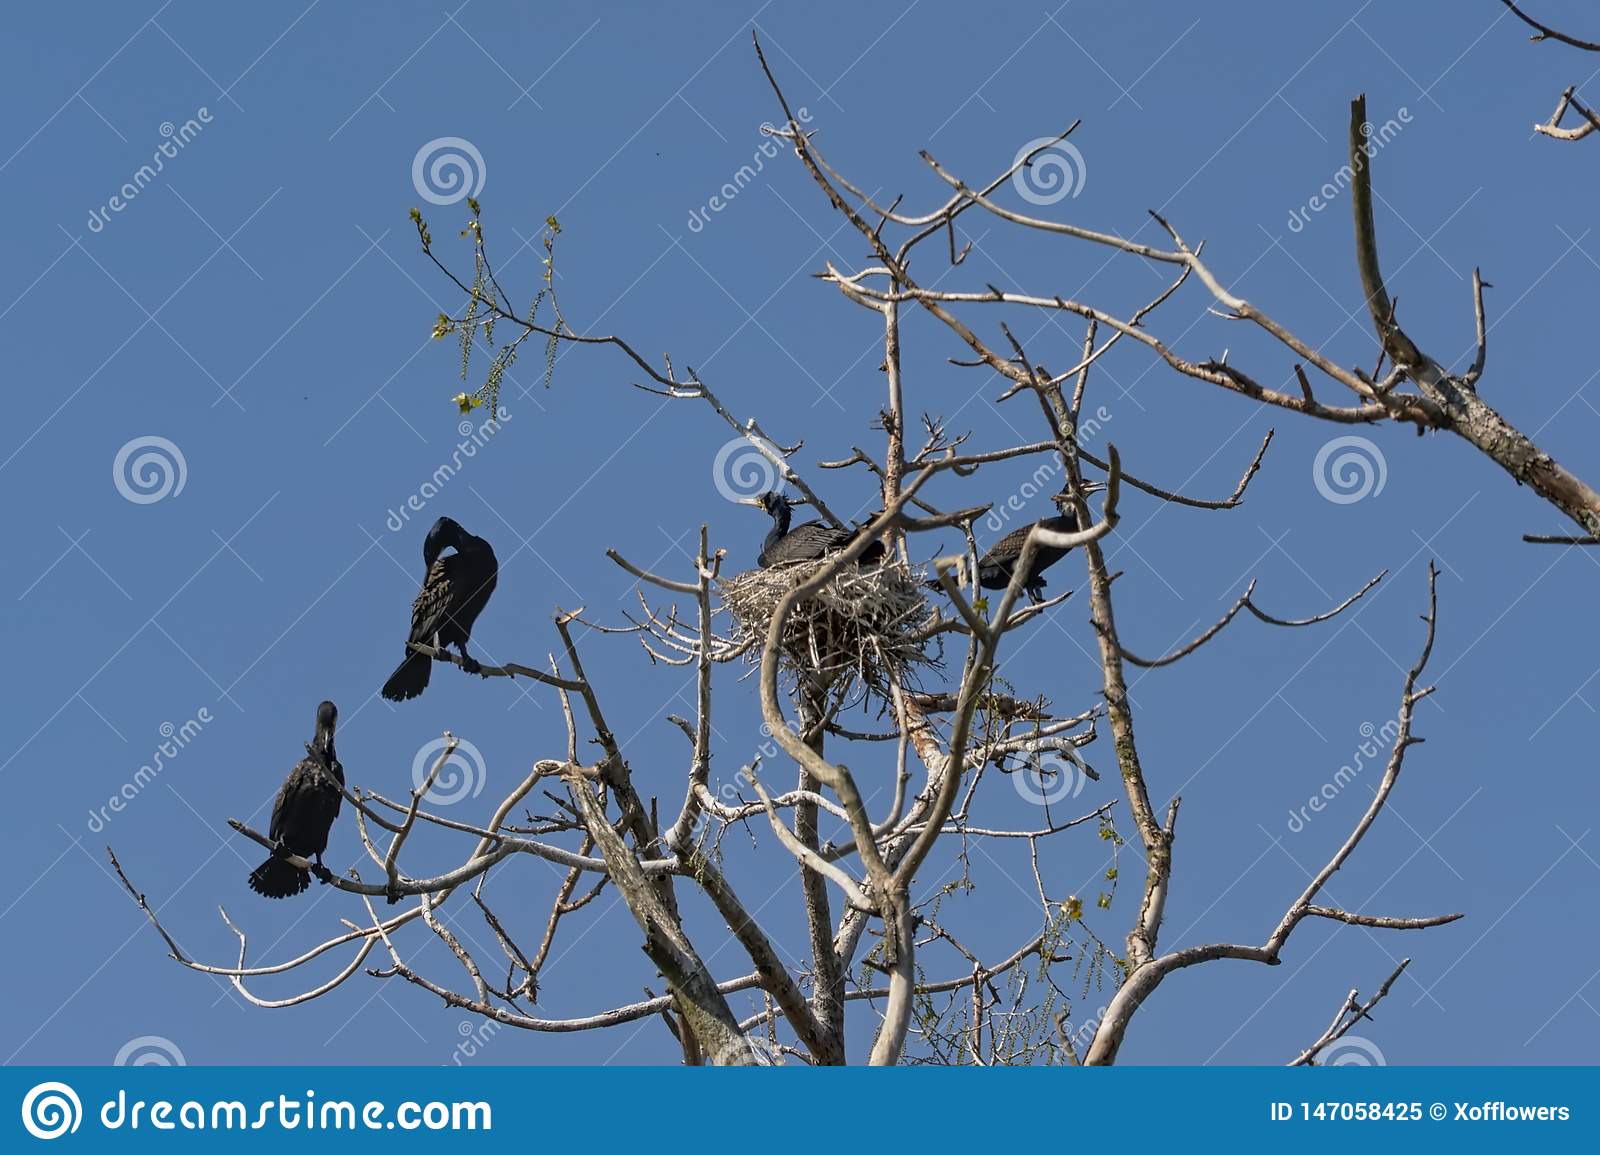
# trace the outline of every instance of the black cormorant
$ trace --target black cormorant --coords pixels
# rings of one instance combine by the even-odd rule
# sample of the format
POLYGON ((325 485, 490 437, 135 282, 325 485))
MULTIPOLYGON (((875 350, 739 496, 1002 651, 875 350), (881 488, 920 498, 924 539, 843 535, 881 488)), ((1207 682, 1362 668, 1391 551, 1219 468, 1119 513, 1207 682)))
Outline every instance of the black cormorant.
MULTIPOLYGON (((460 653, 463 669, 470 673, 479 672, 479 663, 468 655, 466 647, 473 624, 485 606, 497 583, 497 559, 488 541, 470 534, 451 518, 440 517, 430 529, 424 544, 425 579, 414 603, 408 643, 428 644, 442 650, 454 645, 460 653), (455 552, 440 556, 447 547, 455 552)), ((428 685, 432 659, 410 649, 382 688, 382 697, 392 701, 404 701, 420 695, 428 685)))
MULTIPOLYGON (((789 563, 818 560, 849 547, 861 530, 836 528, 819 521, 807 522, 791 528, 793 504, 781 493, 773 491, 745 501, 771 515, 774 525, 766 536, 757 560, 761 569, 789 563)), ((858 560, 859 565, 872 565, 881 561, 886 553, 883 541, 877 540, 868 545, 858 560)))
MULTIPOLYGON (((1035 525, 1052 532, 1073 533, 1080 529, 1077 518, 1069 502, 1070 496, 1066 491, 1053 497, 1062 513, 1019 528, 1001 538, 988 549, 978 562, 978 581, 982 588, 992 590, 1007 589, 1028 536, 1035 525)), ((1031 601, 1036 603, 1044 600, 1044 571, 1071 551, 1042 544, 1035 550, 1030 568, 1023 581, 1022 588, 1031 601)), ((1086 482, 1082 487, 1084 497, 1102 490, 1106 487, 1101 482, 1086 482)), ((941 588, 937 581, 929 581, 928 587, 937 591, 941 588)))
POLYGON ((271 856, 249 875, 249 887, 257 893, 273 899, 299 894, 309 887, 310 872, 287 861, 284 855, 291 854, 314 859, 321 876, 327 875, 320 858, 328 843, 329 830, 340 808, 344 772, 335 752, 334 735, 338 709, 332 701, 323 701, 317 709, 315 738, 306 746, 307 754, 290 771, 277 795, 268 832, 276 847, 271 856))

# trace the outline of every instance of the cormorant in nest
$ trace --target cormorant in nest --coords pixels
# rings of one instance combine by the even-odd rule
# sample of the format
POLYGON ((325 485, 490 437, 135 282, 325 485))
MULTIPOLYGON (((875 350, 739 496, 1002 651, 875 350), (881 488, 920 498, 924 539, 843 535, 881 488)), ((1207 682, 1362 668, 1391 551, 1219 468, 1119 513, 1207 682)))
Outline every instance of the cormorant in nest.
POLYGON ((328 873, 321 860, 333 822, 340 809, 344 772, 335 752, 334 735, 338 709, 332 701, 322 701, 317 710, 315 739, 306 745, 307 755, 290 771, 278 793, 272 814, 269 835, 275 845, 272 855, 249 875, 249 886, 255 892, 269 898, 283 898, 299 894, 309 887, 310 871, 287 862, 285 855, 314 858, 319 877, 326 881, 328 873))
MULTIPOLYGON (((463 669, 470 673, 479 672, 479 663, 468 655, 466 647, 473 624, 485 606, 497 582, 497 559, 488 541, 470 534, 451 518, 440 517, 430 529, 422 551, 427 575, 414 602, 408 643, 427 644, 442 650, 454 645, 460 653, 463 669), (440 556, 447 547, 455 552, 440 556)), ((432 658, 408 648, 405 658, 385 683, 381 696, 394 702, 418 697, 428 685, 432 658)))
MULTIPOLYGON (((791 527, 793 504, 781 493, 773 491, 743 502, 761 508, 772 517, 774 524, 766 536, 757 560, 759 568, 768 568, 789 563, 821 560, 828 555, 849 548, 861 530, 835 528, 818 520, 791 527)), ((859 565, 873 565, 883 560, 886 551, 882 540, 875 540, 867 546, 858 560, 859 565)))

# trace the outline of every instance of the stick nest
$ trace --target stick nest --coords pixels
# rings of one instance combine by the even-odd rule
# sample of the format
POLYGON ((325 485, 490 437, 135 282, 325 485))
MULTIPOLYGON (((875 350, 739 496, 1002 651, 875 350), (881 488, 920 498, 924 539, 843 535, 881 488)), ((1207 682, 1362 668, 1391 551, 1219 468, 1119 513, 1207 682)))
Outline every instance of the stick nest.
MULTIPOLYGON (((936 616, 918 576, 900 560, 893 559, 876 566, 842 568, 823 588, 796 606, 789 614, 779 648, 783 671, 799 680, 817 683, 845 692, 855 684, 888 699, 891 684, 908 685, 908 676, 918 667, 939 665, 938 655, 920 635, 936 616)), ((732 617, 734 638, 752 664, 758 666, 776 607, 792 588, 811 577, 825 561, 807 561, 744 572, 718 582, 723 607, 732 617)))

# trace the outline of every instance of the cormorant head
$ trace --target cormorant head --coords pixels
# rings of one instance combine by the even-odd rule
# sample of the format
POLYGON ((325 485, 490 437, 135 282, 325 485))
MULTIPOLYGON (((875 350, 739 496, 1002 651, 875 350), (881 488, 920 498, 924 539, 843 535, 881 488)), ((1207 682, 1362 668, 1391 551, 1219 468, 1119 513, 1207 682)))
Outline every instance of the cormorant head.
POLYGON ((460 541, 465 535, 464 529, 451 518, 441 516, 431 527, 424 541, 423 552, 425 567, 429 569, 446 548, 459 548, 460 541))
POLYGON ((312 741, 304 744, 308 754, 332 770, 342 785, 343 777, 335 751, 335 729, 337 718, 337 707, 331 700, 325 700, 317 707, 316 730, 312 741))
MULTIPOLYGON (((1078 488, 1077 495, 1086 498, 1091 495, 1106 490, 1106 484, 1099 481, 1086 481, 1078 488)), ((1051 499, 1059 506, 1064 509, 1070 508, 1070 504, 1074 495, 1073 488, 1070 483, 1051 499)))
POLYGON ((763 510, 776 520, 782 520, 792 512, 792 503, 780 491, 770 491, 753 498, 745 499, 743 503, 752 505, 763 510))
MULTIPOLYGON (((1059 493, 1051 497, 1062 517, 1068 520, 1071 524, 1080 528, 1073 503, 1074 489, 1070 483, 1059 493)), ((1085 498, 1106 488, 1104 483, 1097 481, 1085 481, 1078 489, 1078 495, 1085 498)))

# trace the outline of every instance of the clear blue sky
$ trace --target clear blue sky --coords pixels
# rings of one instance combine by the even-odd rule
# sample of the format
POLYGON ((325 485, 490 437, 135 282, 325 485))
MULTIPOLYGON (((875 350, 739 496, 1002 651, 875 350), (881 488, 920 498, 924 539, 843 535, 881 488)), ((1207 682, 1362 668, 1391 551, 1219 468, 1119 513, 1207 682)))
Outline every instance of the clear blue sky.
MULTIPOLYGON (((0 570, 7 647, 3 932, 3 1056, 10 1062, 108 1062, 131 1038, 164 1036, 194 1062, 450 1062, 465 1017, 411 986, 361 977, 309 1007, 266 1013, 173 963, 107 871, 107 841, 192 955, 223 963, 237 950, 217 904, 249 930, 253 960, 289 958, 361 910, 329 889, 270 905, 243 886, 260 853, 223 824, 265 815, 325 696, 342 707, 341 755, 352 782, 400 795, 417 748, 448 726, 482 750, 489 784, 451 813, 475 822, 535 758, 561 753, 561 716, 547 693, 440 669, 422 700, 393 708, 375 694, 398 655, 420 566, 421 528, 385 526, 456 444, 454 350, 427 340, 435 314, 457 303, 414 243, 412 159, 433 138, 467 137, 487 166, 481 200, 506 278, 533 292, 539 254, 518 241, 559 215, 561 289, 568 318, 697 368, 731 408, 803 448, 802 467, 871 444, 882 388, 872 321, 807 274, 863 255, 792 160, 782 156, 697 232, 688 220, 756 152, 775 109, 748 46, 752 23, 832 159, 865 187, 926 207, 942 194, 916 149, 979 181, 1073 118, 1088 177, 1079 193, 1048 210, 1083 225, 1151 237, 1145 209, 1160 208, 1229 282, 1347 365, 1372 363, 1342 196, 1296 231, 1288 221, 1341 166, 1348 100, 1366 91, 1374 119, 1410 118, 1375 164, 1385 269, 1411 332, 1441 359, 1464 365, 1471 347, 1470 269, 1484 267, 1494 330, 1482 393, 1581 475, 1599 478, 1600 390, 1588 355, 1600 242, 1591 232, 1594 145, 1557 145, 1528 131, 1597 60, 1527 39, 1497 3, 1269 4, 853 5, 834 17, 780 5, 628 6, 469 4, 210 6, 30 6, 12 13, 4 47, 0 188, 9 247, 0 280, 0 337, 12 398, 0 459, 11 527, 0 570), (186 462, 182 492, 135 504, 112 483, 118 449, 140 436, 169 439, 186 462), (213 720, 103 830, 88 818, 201 709, 213 720), (191 117, 200 125, 156 179, 93 231, 89 219, 191 117)), ((1596 1024, 1595 643, 1590 606, 1600 554, 1521 545, 1521 532, 1563 530, 1554 513, 1457 440, 1387 428, 1365 431, 1387 460, 1384 489, 1350 505, 1324 501, 1312 480, 1316 451, 1343 430, 1252 407, 1121 348, 1101 363, 1090 396, 1132 471, 1203 495, 1226 495, 1269 425, 1279 433, 1243 508, 1196 514, 1130 494, 1111 549, 1125 643, 1154 654, 1212 622, 1255 574, 1263 606, 1289 616, 1321 611, 1385 567, 1392 576, 1347 618, 1298 633, 1244 621, 1184 665, 1137 676, 1133 690, 1152 793, 1185 797, 1165 944, 1261 939, 1365 807, 1378 773, 1366 770, 1298 833, 1287 821, 1392 713, 1420 637, 1427 559, 1442 565, 1435 696, 1391 807, 1330 889, 1333 901, 1383 914, 1468 913, 1459 924, 1410 936, 1306 924, 1276 969, 1222 962, 1173 977, 1139 1015, 1123 1053, 1128 1062, 1282 1062, 1318 1033, 1351 985, 1369 992, 1403 954, 1415 960, 1367 1033, 1393 1063, 1588 1061, 1596 1024)), ((505 430, 429 506, 493 540, 503 560, 499 590, 476 630, 483 656, 542 665, 557 604, 619 622, 633 584, 602 555, 617 546, 643 565, 683 566, 699 523, 746 565, 764 525, 717 494, 710 463, 728 432, 705 407, 636 392, 629 364, 607 351, 566 352, 546 393, 536 350, 513 372, 505 430)), ((1158 287, 1155 271, 1095 248, 1016 235, 972 214, 973 257, 945 283, 1018 285, 1129 310, 1158 287)), ((581 641, 642 789, 676 803, 687 753, 665 712, 687 712, 686 683, 620 638, 581 641)), ((996 407, 997 381, 944 363, 960 350, 930 317, 911 316, 905 330, 910 400, 991 448, 1041 435, 1023 400, 996 407)), ((599 917, 576 923, 544 976, 541 1014, 584 1014, 657 982, 609 892, 599 917)), ((1098 681, 1082 597, 1007 642, 1007 677, 1085 707, 1098 681)), ((951 922, 1000 954, 1027 937, 1036 917, 1024 858, 975 855, 975 893, 951 922)), ((671 1039, 655 1022, 606 1034, 550 1037, 501 1030, 480 1062, 672 1061, 671 1039)), ((787 951, 805 946, 790 862, 761 831, 729 835, 730 870, 787 951)), ((1289 379, 1284 353, 1208 314, 1195 286, 1151 322, 1196 360, 1223 352, 1270 384, 1289 379)), ((721 670, 716 773, 727 779, 758 747, 753 684, 721 670)), ((557 871, 518 861, 490 886, 524 938, 535 938, 557 871)), ((1062 838, 1045 863, 1055 890, 1095 895, 1106 847, 1089 832, 1062 838)), ((1039 360, 1067 363, 1081 333, 1029 317, 1020 331, 1039 360)), ((719 977, 747 970, 699 904, 690 917, 719 977)), ((1020 466, 935 491, 969 503, 1015 492, 1020 466)), ((979 812, 994 824, 1036 822, 1039 813, 997 781, 979 812)), ((876 500, 859 475, 822 474, 824 493, 849 513, 876 500)), ((426 206, 442 251, 456 256, 462 207, 426 206)), ((1095 929, 1120 943, 1135 887, 1130 879, 1095 929)), ((411 927, 418 964, 455 983, 461 971, 411 927)), ((877 791, 891 779, 887 750, 864 751, 852 766, 877 791)), ((333 834, 331 866, 362 856, 348 812, 333 834)), ((451 862, 458 842, 418 838, 419 865, 451 862)), ((1085 811, 1117 794, 1109 773, 1071 803, 1085 811)), ((1586 5, 1541 4, 1582 33, 1586 5)), ((477 920, 462 918, 487 959, 497 952, 477 920)), ((1083 580, 1072 559, 1052 575, 1056 588, 1083 580)), ((1115 765, 1105 741, 1085 751, 1102 771, 1115 765)))

